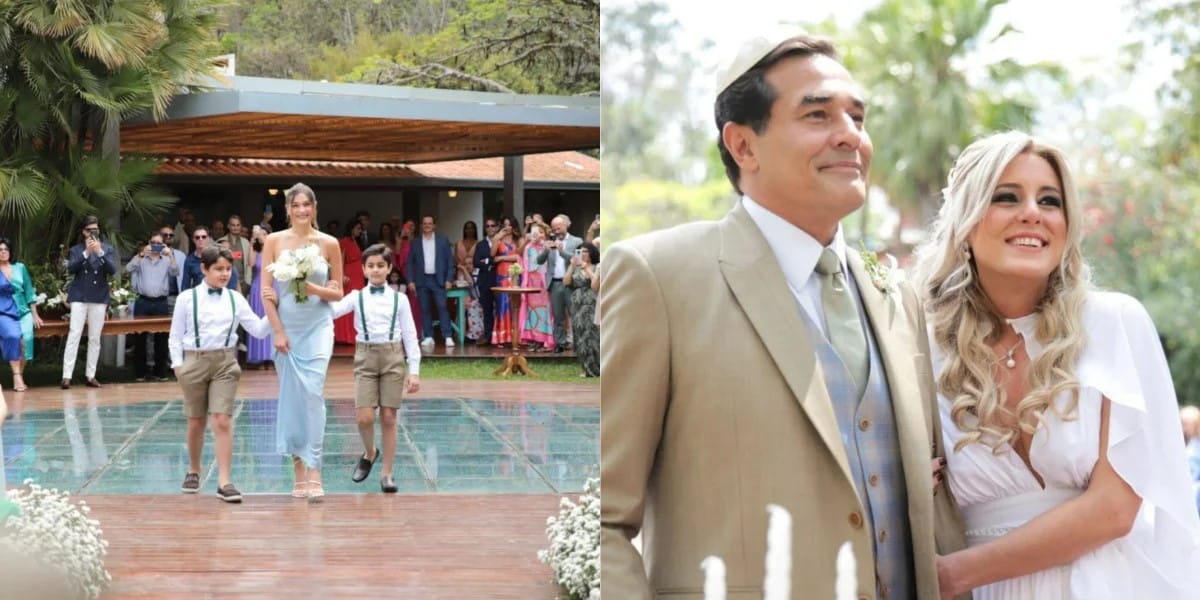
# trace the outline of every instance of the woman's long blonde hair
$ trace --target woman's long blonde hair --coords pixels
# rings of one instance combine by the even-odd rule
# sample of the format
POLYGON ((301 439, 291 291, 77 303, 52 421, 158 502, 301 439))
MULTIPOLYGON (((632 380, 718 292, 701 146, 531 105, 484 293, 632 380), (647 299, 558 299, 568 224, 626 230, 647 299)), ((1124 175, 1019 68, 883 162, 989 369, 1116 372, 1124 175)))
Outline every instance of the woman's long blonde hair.
POLYGON ((1059 415, 1073 419, 1078 400, 1078 381, 1073 370, 1086 341, 1082 325, 1082 310, 1090 285, 1089 271, 1081 255, 1081 208, 1068 165, 1060 151, 1022 132, 1004 132, 976 140, 960 154, 950 172, 942 206, 934 224, 932 237, 917 250, 915 277, 936 345, 947 355, 937 382, 939 392, 951 401, 951 417, 964 435, 954 450, 976 442, 988 444, 997 454, 1023 432, 1033 434, 1046 408, 1058 411, 1053 399, 1066 389, 1073 393, 1070 403, 1059 415), (997 359, 988 341, 1000 334, 1006 323, 982 289, 968 245, 969 237, 986 213, 1002 172, 1015 157, 1028 152, 1048 160, 1061 182, 1067 227, 1066 247, 1059 266, 1049 275, 1046 291, 1035 310, 1039 314, 1036 336, 1044 351, 1029 366, 1029 393, 1016 405, 1016 425, 1002 425, 997 417, 1013 414, 1006 406, 1006 392, 996 384, 992 371, 997 359))

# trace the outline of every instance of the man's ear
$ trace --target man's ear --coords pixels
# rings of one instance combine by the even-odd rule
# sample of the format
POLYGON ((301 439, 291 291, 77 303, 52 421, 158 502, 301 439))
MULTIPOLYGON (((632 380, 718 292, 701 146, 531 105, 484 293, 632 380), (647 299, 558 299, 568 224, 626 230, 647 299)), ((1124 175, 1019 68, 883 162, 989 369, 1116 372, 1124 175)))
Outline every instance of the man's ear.
POLYGON ((755 172, 758 168, 758 163, 755 152, 756 148, 757 135, 750 126, 732 122, 728 122, 722 127, 721 135, 723 143, 742 172, 755 172))

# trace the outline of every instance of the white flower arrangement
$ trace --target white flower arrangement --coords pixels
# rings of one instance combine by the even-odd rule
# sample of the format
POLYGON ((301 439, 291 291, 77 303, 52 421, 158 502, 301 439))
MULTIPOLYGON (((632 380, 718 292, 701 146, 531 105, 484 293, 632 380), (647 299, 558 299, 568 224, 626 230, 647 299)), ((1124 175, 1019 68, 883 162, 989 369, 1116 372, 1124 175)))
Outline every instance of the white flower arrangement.
POLYGON ((297 302, 307 302, 307 290, 306 285, 307 279, 318 266, 326 262, 317 244, 308 244, 299 248, 283 251, 267 269, 277 281, 289 283, 297 302))
POLYGON ((43 304, 48 308, 57 308, 66 304, 67 304, 67 295, 65 291, 61 291, 53 297, 47 298, 45 293, 40 294, 37 298, 39 304, 43 304))
POLYGON ((554 570, 557 581, 567 594, 568 600, 600 600, 600 482, 598 478, 589 478, 577 504, 566 498, 561 499, 559 516, 547 519, 547 535, 550 542, 550 548, 538 552, 538 558, 541 562, 549 564, 554 570))
POLYGON ((46 489, 26 479, 24 489, 12 489, 7 492, 7 501, 0 499, 0 547, 17 556, 29 557, 42 567, 62 578, 76 598, 96 599, 111 581, 111 576, 104 568, 103 562, 108 548, 98 521, 89 517, 90 509, 84 502, 72 503, 68 493, 53 489, 46 489))
POLYGON ((136 297, 136 295, 130 288, 125 285, 114 282, 110 288, 110 298, 109 302, 110 310, 110 314, 117 316, 123 316, 129 313, 129 309, 136 297))

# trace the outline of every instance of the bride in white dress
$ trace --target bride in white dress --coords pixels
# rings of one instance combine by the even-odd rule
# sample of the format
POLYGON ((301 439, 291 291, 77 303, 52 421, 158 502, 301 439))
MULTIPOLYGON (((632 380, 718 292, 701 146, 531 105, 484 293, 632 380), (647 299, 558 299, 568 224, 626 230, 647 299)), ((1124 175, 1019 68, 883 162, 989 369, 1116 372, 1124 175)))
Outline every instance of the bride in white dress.
POLYGON ((1155 328, 1143 305, 1129 296, 1092 290, 1080 251, 1082 211, 1062 154, 1022 133, 1008 132, 978 140, 962 152, 952 169, 933 237, 918 253, 917 281, 925 301, 947 461, 947 481, 964 519, 968 548, 937 559, 943 599, 971 591, 975 600, 1077 600, 1151 598, 1158 600, 1200 598, 1200 522, 1192 497, 1174 387, 1155 328))

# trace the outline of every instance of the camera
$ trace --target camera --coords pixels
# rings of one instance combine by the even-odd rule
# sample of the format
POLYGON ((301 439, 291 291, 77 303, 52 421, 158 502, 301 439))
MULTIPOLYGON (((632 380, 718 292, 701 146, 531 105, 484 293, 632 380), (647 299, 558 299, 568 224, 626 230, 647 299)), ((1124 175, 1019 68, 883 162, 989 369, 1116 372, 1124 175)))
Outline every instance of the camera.
POLYGON ((150 248, 151 252, 156 253, 161 253, 165 247, 165 245, 160 243, 151 243, 150 248))

